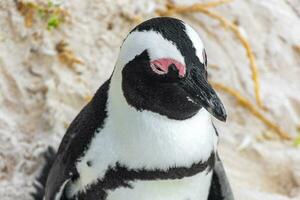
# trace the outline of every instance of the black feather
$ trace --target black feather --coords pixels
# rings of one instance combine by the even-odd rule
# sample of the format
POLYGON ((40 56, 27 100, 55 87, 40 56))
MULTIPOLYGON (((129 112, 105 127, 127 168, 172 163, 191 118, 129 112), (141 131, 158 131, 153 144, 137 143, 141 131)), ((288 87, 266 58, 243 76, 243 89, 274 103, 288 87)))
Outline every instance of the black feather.
POLYGON ((56 152, 54 148, 50 146, 49 146, 45 152, 43 153, 43 157, 45 161, 44 165, 40 173, 33 183, 33 186, 35 190, 34 192, 30 193, 34 200, 43 200, 44 195, 45 193, 45 189, 47 178, 56 155, 56 152))
POLYGON ((223 200, 224 198, 224 196, 222 194, 221 186, 218 175, 217 175, 215 171, 213 173, 212 180, 209 193, 208 200, 223 200))

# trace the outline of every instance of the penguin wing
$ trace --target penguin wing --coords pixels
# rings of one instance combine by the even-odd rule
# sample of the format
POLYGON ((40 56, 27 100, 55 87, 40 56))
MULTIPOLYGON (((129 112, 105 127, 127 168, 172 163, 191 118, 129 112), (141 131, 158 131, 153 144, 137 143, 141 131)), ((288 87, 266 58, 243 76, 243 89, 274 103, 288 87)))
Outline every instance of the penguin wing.
POLYGON ((215 165, 215 167, 214 165, 212 180, 209 193, 208 200, 234 200, 233 194, 227 177, 222 162, 219 157, 218 154, 216 160, 215 165))
POLYGON ((85 106, 73 121, 70 125, 59 147, 56 157, 49 174, 47 180, 45 191, 45 200, 57 200, 64 199, 64 188, 67 183, 71 180, 76 180, 79 176, 75 166, 76 162, 82 155, 88 146, 95 133, 97 129, 101 129, 104 123, 104 119, 105 119, 107 115, 106 110, 106 105, 107 101, 109 84, 110 80, 107 80, 98 90, 91 101, 85 106))

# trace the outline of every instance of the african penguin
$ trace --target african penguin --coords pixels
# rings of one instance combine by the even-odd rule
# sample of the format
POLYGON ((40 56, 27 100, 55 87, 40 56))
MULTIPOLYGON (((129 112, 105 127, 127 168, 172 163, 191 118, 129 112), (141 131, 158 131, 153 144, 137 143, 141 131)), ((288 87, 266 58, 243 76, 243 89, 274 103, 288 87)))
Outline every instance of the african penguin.
POLYGON ((71 124, 63 138, 53 162, 51 169, 42 171, 49 174, 46 182, 40 180, 39 190, 41 195, 36 194, 32 195, 37 199, 41 196, 46 200, 196 200, 233 200, 233 196, 221 162, 217 154, 218 134, 212 122, 211 115, 222 121, 226 121, 226 112, 219 98, 207 80, 207 59, 203 44, 198 34, 192 27, 180 20, 173 18, 161 17, 151 19, 140 24, 131 31, 122 44, 118 58, 112 75, 98 90, 91 101, 81 111, 71 124))

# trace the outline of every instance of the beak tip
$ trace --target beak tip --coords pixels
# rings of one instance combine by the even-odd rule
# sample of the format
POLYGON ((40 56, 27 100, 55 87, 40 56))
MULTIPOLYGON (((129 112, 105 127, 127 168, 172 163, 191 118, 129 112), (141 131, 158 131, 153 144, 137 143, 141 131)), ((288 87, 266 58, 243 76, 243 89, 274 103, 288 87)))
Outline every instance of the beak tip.
POLYGON ((221 107, 223 108, 218 111, 220 112, 217 112, 213 113, 213 116, 217 118, 219 120, 223 122, 226 122, 227 116, 227 114, 224 107, 221 107))
POLYGON ((227 118, 227 114, 223 114, 225 115, 221 116, 219 120, 223 122, 226 122, 227 118))

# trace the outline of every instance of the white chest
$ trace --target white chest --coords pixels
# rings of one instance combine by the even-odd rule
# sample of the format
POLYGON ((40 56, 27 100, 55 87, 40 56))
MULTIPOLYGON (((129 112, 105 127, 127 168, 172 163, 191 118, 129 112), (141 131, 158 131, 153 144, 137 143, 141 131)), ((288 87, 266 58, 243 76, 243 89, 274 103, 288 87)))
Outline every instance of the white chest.
MULTIPOLYGON (((116 114, 108 104, 108 109, 110 116, 106 119, 104 128, 100 132, 96 134, 84 155, 79 161, 76 166, 80 176, 78 181, 70 185, 68 196, 72 196, 78 192, 84 190, 90 185, 103 178, 108 168, 115 166, 117 162, 125 166, 129 169, 137 170, 142 168, 148 170, 158 169, 161 170, 167 170, 172 167, 189 167, 193 164, 201 161, 205 162, 211 154, 211 152, 216 150, 217 140, 211 121, 209 113, 203 109, 193 117, 184 121, 172 120, 158 114, 147 111, 140 112, 130 107, 122 105, 116 109, 116 114)), ((139 199, 145 200, 148 198, 139 198, 135 195, 145 193, 161 196, 159 199, 165 200, 163 191, 170 195, 173 191, 178 194, 178 200, 188 195, 205 195, 208 191, 210 177, 201 173, 191 177, 178 180, 144 181, 136 181, 132 183, 134 189, 124 188, 118 188, 110 192, 112 199, 118 199, 125 193, 132 196, 124 199, 139 199)), ((176 200, 176 196, 171 200, 176 200)))
POLYGON ((108 192, 107 200, 122 200, 126 199, 135 200, 207 200, 212 174, 212 172, 209 173, 203 172, 194 176, 176 180, 172 180, 136 181, 130 182, 132 188, 128 188, 122 187, 116 189, 108 192))

